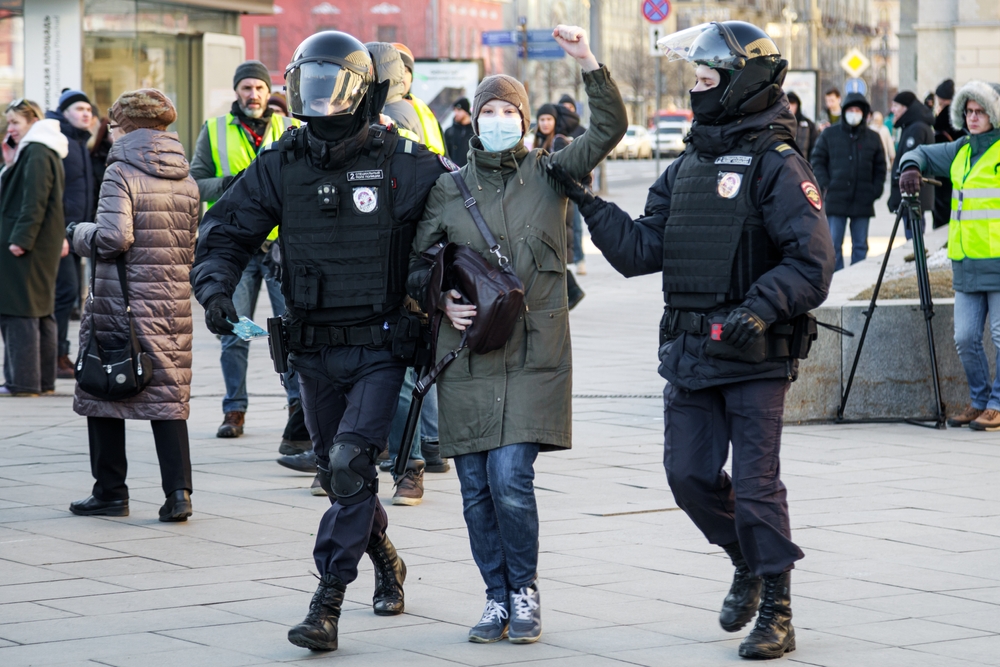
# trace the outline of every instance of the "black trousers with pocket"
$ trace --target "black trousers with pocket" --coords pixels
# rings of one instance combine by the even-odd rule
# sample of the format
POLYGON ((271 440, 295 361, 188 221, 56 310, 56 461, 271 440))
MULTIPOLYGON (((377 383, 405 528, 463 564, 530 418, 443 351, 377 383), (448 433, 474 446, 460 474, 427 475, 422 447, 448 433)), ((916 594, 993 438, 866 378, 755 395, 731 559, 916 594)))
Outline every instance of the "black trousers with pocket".
MULTIPOLYGON (((127 499, 129 495, 126 483, 127 465, 125 446, 125 419, 88 417, 88 427, 92 473, 96 481, 93 488, 93 496, 100 500, 116 500, 127 499)), ((186 420, 152 420, 151 423, 160 470, 162 486, 165 496, 179 489, 193 490, 189 440, 186 420)))

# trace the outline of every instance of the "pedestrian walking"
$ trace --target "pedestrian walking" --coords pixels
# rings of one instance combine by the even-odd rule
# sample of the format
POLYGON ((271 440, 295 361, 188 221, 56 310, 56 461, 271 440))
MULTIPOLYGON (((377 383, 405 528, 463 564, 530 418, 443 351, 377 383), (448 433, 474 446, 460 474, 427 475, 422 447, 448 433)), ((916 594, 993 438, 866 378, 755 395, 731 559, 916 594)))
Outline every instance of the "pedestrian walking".
POLYGON ((395 615, 403 612, 406 568, 386 534, 388 519, 378 497, 377 455, 384 449, 403 376, 417 342, 412 320, 402 313, 410 245, 432 184, 451 162, 378 122, 392 82, 375 80, 374 55, 357 39, 343 32, 322 31, 301 42, 286 70, 289 108, 293 116, 309 123, 286 133, 274 149, 261 154, 206 215, 201 227, 192 279, 197 299, 205 306, 207 327, 215 334, 230 335, 237 314, 231 295, 240 275, 273 228, 280 227, 285 278, 281 283, 286 311, 282 318, 289 351, 287 365, 299 374, 303 411, 317 461, 318 477, 332 504, 319 523, 313 555, 320 580, 305 619, 287 633, 291 644, 315 650, 335 650, 338 645, 338 626, 346 589, 357 577, 359 560, 367 553, 375 566, 376 587, 372 606, 377 615, 395 615))
POLYGON ((719 619, 724 631, 736 632, 757 616, 756 625, 738 648, 742 658, 774 659, 796 649, 790 594, 791 570, 803 554, 791 538, 786 489, 780 478, 780 443, 785 395, 808 348, 794 343, 809 338, 808 311, 820 305, 827 295, 834 267, 834 255, 820 194, 808 162, 787 142, 795 138, 796 125, 781 87, 788 65, 766 33, 747 22, 727 21, 702 24, 660 39, 669 57, 695 64, 697 83, 690 93, 694 120, 686 152, 670 165, 649 190, 644 216, 634 221, 617 206, 594 197, 566 173, 556 173, 570 197, 578 202, 595 242, 612 265, 626 277, 661 272, 666 307, 661 325, 660 373, 668 382, 664 391, 664 465, 675 500, 712 544, 722 547, 736 567, 719 619), (724 469, 732 443, 732 477, 724 469))
POLYGON ((801 99, 793 92, 788 92, 787 96, 789 103, 790 110, 796 119, 797 125, 795 138, 796 144, 802 154, 806 159, 810 159, 812 151, 819 137, 820 133, 814 122, 805 116, 801 110, 801 99))
POLYGON ((830 87, 824 94, 824 104, 829 125, 834 125, 839 122, 842 112, 842 105, 841 107, 842 96, 840 90, 835 87, 830 87))
MULTIPOLYGON (((932 126, 934 119, 933 112, 910 91, 901 91, 895 97, 890 107, 894 117, 894 127, 898 134, 896 145, 896 156, 891 173, 891 188, 888 204, 889 211, 895 214, 902 200, 899 187, 900 165, 903 157, 909 152, 920 146, 934 143, 934 133, 932 126)), ((926 213, 934 208, 934 185, 923 184, 920 195, 921 210, 926 213)), ((925 222, 923 217, 917 221, 912 221, 904 227, 905 236, 908 241, 911 237, 911 224, 915 224, 922 236, 924 232, 925 222)))
POLYGON ((153 371, 149 386, 133 397, 119 401, 101 400, 77 386, 73 406, 76 413, 87 417, 91 467, 95 482, 90 496, 69 506, 75 515, 129 516, 125 419, 151 421, 165 501, 159 512, 160 522, 186 521, 192 514, 191 493, 193 489, 188 429, 193 334, 190 275, 200 208, 199 192, 177 134, 166 130, 178 118, 174 105, 161 90, 142 89, 122 94, 109 111, 115 139, 109 155, 95 221, 72 223, 66 233, 77 255, 94 259, 92 288, 81 319, 80 350, 86 350, 93 335, 104 349, 118 349, 127 337, 132 318, 142 350, 152 359, 153 371), (125 284, 119 278, 119 259, 124 257, 125 284), (128 308, 122 289, 127 284, 128 308))
POLYGON ((455 101, 453 105, 453 123, 444 133, 448 157, 459 167, 464 167, 468 160, 469 143, 474 134, 472 127, 470 102, 467 98, 463 97, 455 101))
POLYGON ((4 247, 0 251, 0 328, 4 343, 4 385, 0 386, 0 396, 34 396, 55 391, 57 348, 57 326, 54 318, 56 281, 61 257, 67 254, 63 206, 64 172, 62 161, 68 153, 68 145, 57 121, 43 118, 43 113, 35 102, 18 98, 6 108, 7 132, 3 143, 4 167, 0 177, 0 237, 4 247))
MULTIPOLYGON (((529 99, 522 84, 508 75, 487 76, 477 88, 473 103, 473 137, 469 162, 459 173, 500 249, 491 249, 467 208, 469 199, 450 174, 440 178, 432 191, 414 241, 410 280, 411 295, 428 309, 424 277, 429 264, 418 254, 443 240, 473 248, 496 267, 502 254, 526 288, 524 312, 504 348, 482 355, 463 350, 438 379, 441 455, 452 458, 460 481, 464 513, 473 555, 486 585, 487 603, 480 621, 469 631, 469 641, 489 644, 507 637, 514 643, 532 643, 541 636, 541 609, 537 577, 539 526, 533 484, 535 459, 540 451, 568 449, 571 445, 571 352, 566 290, 565 196, 553 190, 545 166, 557 162, 576 178, 585 177, 617 144, 627 129, 627 114, 620 94, 606 67, 598 65, 581 28, 558 25, 552 36, 582 69, 593 121, 588 131, 563 150, 551 155, 540 149, 526 150, 523 140, 530 124, 529 99)), ((475 319, 475 306, 459 304, 460 294, 453 290, 447 296, 445 313, 452 326, 442 326, 436 343, 438 358, 459 347, 462 332, 475 319)))
MULTIPOLYGON (((276 141, 288 129, 298 125, 299 121, 274 112, 270 107, 271 81, 267 67, 257 60, 248 60, 237 67, 233 77, 233 87, 237 97, 228 114, 207 120, 199 133, 191 166, 191 174, 198 185, 201 198, 210 208, 260 153, 276 141)), ((246 378, 250 343, 234 335, 220 336, 221 346, 220 363, 225 386, 225 394, 222 401, 223 420, 216 433, 218 438, 235 438, 243 435, 249 400, 246 378)), ((262 284, 266 287, 272 314, 275 318, 284 312, 285 306, 278 277, 268 265, 267 256, 279 235, 275 227, 254 253, 235 287, 233 297, 237 315, 253 319, 262 284)), ((282 377, 289 413, 279 448, 280 455, 311 454, 311 444, 302 414, 297 374, 291 371, 282 377)), ((306 472, 315 473, 315 465, 312 461, 306 472)))
POLYGON ((970 404, 963 412, 949 419, 948 424, 954 427, 968 426, 975 431, 1000 431, 1000 373, 992 379, 982 339, 987 317, 992 340, 1000 357, 1000 202, 1000 176, 996 173, 1000 160, 1000 84, 973 80, 958 90, 950 110, 953 130, 968 133, 952 142, 922 145, 907 153, 901 161, 900 189, 904 194, 922 197, 921 176, 949 176, 953 189, 949 235, 947 248, 953 271, 955 345, 969 384, 970 404))
POLYGON ((826 212, 836 256, 835 271, 844 268, 842 249, 846 228, 850 225, 852 247, 851 264, 864 260, 868 250, 868 227, 870 219, 875 215, 874 204, 882 195, 886 176, 886 163, 880 136, 868 127, 865 121, 870 112, 870 106, 863 94, 849 93, 843 103, 843 111, 840 122, 823 131, 812 153, 811 165, 825 202, 826 212))

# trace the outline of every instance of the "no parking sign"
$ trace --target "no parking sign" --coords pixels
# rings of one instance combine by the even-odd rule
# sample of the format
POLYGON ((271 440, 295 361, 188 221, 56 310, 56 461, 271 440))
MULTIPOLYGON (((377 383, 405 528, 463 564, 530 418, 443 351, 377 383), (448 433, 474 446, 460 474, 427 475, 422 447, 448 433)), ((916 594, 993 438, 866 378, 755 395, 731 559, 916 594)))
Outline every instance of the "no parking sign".
POLYGON ((660 23, 666 20, 670 13, 671 7, 669 0, 643 0, 642 7, 642 12, 645 19, 652 23, 660 23))

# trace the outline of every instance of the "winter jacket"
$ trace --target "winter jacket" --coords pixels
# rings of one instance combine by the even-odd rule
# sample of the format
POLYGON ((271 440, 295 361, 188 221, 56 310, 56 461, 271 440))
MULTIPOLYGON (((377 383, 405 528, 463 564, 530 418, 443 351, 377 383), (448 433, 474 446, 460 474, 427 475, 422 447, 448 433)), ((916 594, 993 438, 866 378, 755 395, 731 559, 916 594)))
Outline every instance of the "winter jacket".
POLYGON ((139 395, 123 401, 103 401, 76 388, 74 411, 88 417, 152 420, 184 420, 189 416, 193 329, 189 275, 193 258, 200 203, 197 186, 189 174, 189 166, 176 133, 139 128, 116 140, 110 152, 95 222, 80 223, 73 234, 73 247, 81 257, 90 257, 96 244, 97 253, 94 288, 81 316, 80 351, 86 350, 91 333, 90 314, 93 310, 99 343, 108 347, 122 347, 129 329, 115 259, 124 252, 130 302, 139 341, 153 363, 152 383, 139 395))
MULTIPOLYGON (((473 139, 469 164, 459 170, 487 223, 526 290, 526 307, 504 349, 480 355, 464 349, 438 380, 440 442, 442 455, 450 457, 489 450, 513 443, 539 443, 546 450, 571 447, 572 370, 566 285, 565 196, 555 188, 544 167, 550 162, 557 162, 578 179, 587 174, 615 147, 627 129, 627 115, 619 90, 606 68, 583 74, 593 119, 589 130, 565 149, 552 155, 538 148, 529 152, 521 140, 513 149, 499 153, 485 151, 478 137, 473 139)), ((452 177, 442 175, 431 192, 414 242, 408 286, 411 295, 426 307, 424 288, 427 264, 418 253, 443 240, 470 246, 495 266, 498 262, 475 225, 452 177)), ((460 331, 442 325, 437 342, 437 359, 459 346, 460 331)))
POLYGON ((806 117, 799 111, 796 115, 796 126, 795 141, 801 153, 807 160, 811 159, 812 152, 819 138, 820 133, 814 123, 806 117))
POLYGON ((418 115, 411 104, 403 98, 406 91, 404 80, 405 66, 398 51, 390 43, 382 42, 371 42, 366 44, 375 62, 380 82, 389 81, 390 85, 385 104, 383 108, 383 113, 388 116, 400 127, 413 133, 420 142, 424 141, 422 126, 418 115))
MULTIPOLYGON (((807 192, 815 188, 809 163, 796 151, 779 144, 760 158, 752 201, 761 214, 767 234, 783 256, 779 264, 756 280, 741 303, 769 324, 789 320, 819 306, 827 297, 834 267, 835 255, 826 217, 819 199, 810 199, 807 192)), ((580 207, 594 242, 614 268, 627 277, 662 272, 664 259, 663 239, 666 223, 670 215, 672 192, 679 169, 692 154, 687 152, 672 163, 649 190, 644 215, 633 221, 628 213, 601 199, 580 207)), ((744 380, 797 377, 796 360, 770 360, 757 364, 722 359, 705 355, 704 337, 685 332, 660 347, 660 374, 672 384, 688 392, 744 380)), ((769 130, 792 136, 796 126, 785 99, 762 111, 721 126, 694 126, 689 139, 704 159, 725 155, 735 148, 744 134, 769 130)))
MULTIPOLYGON (((207 202, 217 201, 234 179, 234 177, 218 176, 208 129, 208 124, 217 121, 213 118, 203 124, 196 141, 195 151, 191 161, 190 174, 197 184, 201 200, 207 202)), ((261 119, 254 119, 248 118, 242 114, 238 102, 234 101, 230 111, 234 115, 233 123, 246 123, 261 135, 265 133, 273 113, 272 109, 266 109, 261 119)), ((253 141, 245 128, 241 128, 244 136, 249 145, 254 146, 253 141)), ((264 148, 263 143, 259 151, 264 148)))
MULTIPOLYGON (((889 210, 895 213, 901 201, 901 196, 898 183, 900 172, 899 166, 903 157, 908 152, 922 145, 934 144, 933 113, 928 107, 918 100, 909 106, 906 112, 899 118, 894 120, 894 125, 900 132, 897 144, 897 152, 891 175, 891 191, 888 203, 889 210)), ((921 189, 920 200, 922 210, 927 211, 933 209, 934 197, 934 186, 925 183, 921 189)))
MULTIPOLYGON (((823 194, 827 215, 871 218, 875 215, 874 204, 883 194, 886 172, 886 164, 880 136, 863 123, 853 127, 846 122, 846 115, 842 115, 840 122, 825 129, 814 147, 810 161, 818 184, 823 194)), ((871 108, 861 95, 849 94, 844 102, 844 107, 861 105, 866 116, 871 108)))
POLYGON ((62 160, 68 153, 67 139, 60 131, 58 121, 46 119, 34 122, 17 147, 15 161, 0 172, 0 287, 0 315, 36 318, 46 317, 54 312, 55 283, 65 234, 65 222, 63 209, 64 171, 62 160), (7 249, 13 243, 27 251, 17 258, 7 249))
POLYGON ((73 222, 92 220, 95 209, 95 188, 93 167, 87 143, 91 136, 89 131, 76 128, 60 112, 50 111, 46 113, 46 118, 55 120, 59 123, 61 132, 68 139, 68 152, 63 161, 65 176, 65 187, 63 197, 64 218, 67 225, 73 222))
POLYGON ((444 131, 444 136, 447 156, 460 167, 466 166, 468 159, 468 155, 470 148, 470 142, 475 133, 471 123, 464 125, 453 123, 448 129, 444 131))
POLYGON ((96 140, 91 143, 90 152, 90 158, 92 166, 94 179, 94 198, 95 206, 99 198, 100 190, 103 181, 103 177, 107 167, 107 159, 113 142, 111 138, 111 132, 109 127, 110 121, 106 119, 102 119, 97 132, 96 140))
MULTIPOLYGON (((976 101, 989 113, 993 129, 977 135, 965 135, 952 142, 921 146, 908 153, 901 161, 900 171, 916 166, 924 176, 948 176, 957 153, 966 144, 971 145, 970 165, 975 165, 983 154, 1000 139, 1000 86, 987 84, 979 81, 972 81, 962 87, 956 95, 951 108, 952 127, 962 130, 966 128, 964 114, 966 103, 970 99, 976 101)), ((981 259, 966 258, 952 261, 954 290, 964 292, 989 292, 1000 291, 1000 252, 997 258, 981 259)), ((997 180, 1000 188, 1000 175, 997 180)))

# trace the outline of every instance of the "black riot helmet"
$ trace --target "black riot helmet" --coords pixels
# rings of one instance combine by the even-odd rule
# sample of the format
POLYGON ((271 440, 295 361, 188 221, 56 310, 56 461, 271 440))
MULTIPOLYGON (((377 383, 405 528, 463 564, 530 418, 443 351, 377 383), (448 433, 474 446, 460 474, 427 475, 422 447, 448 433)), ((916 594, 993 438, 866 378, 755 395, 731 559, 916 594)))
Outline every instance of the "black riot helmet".
POLYGON ((741 21, 725 21, 702 24, 662 37, 657 45, 666 52, 669 60, 685 60, 695 65, 704 65, 724 72, 723 82, 729 81, 721 97, 721 103, 725 110, 725 115, 732 118, 761 111, 775 103, 782 94, 781 89, 789 63, 782 58, 776 44, 760 27, 741 21))
POLYGON ((368 50, 360 41, 349 34, 337 31, 323 31, 310 36, 299 45, 285 71, 289 110, 294 117, 307 121, 312 118, 352 115, 364 104, 362 112, 366 119, 377 116, 381 110, 387 90, 380 90, 374 62, 368 50))

